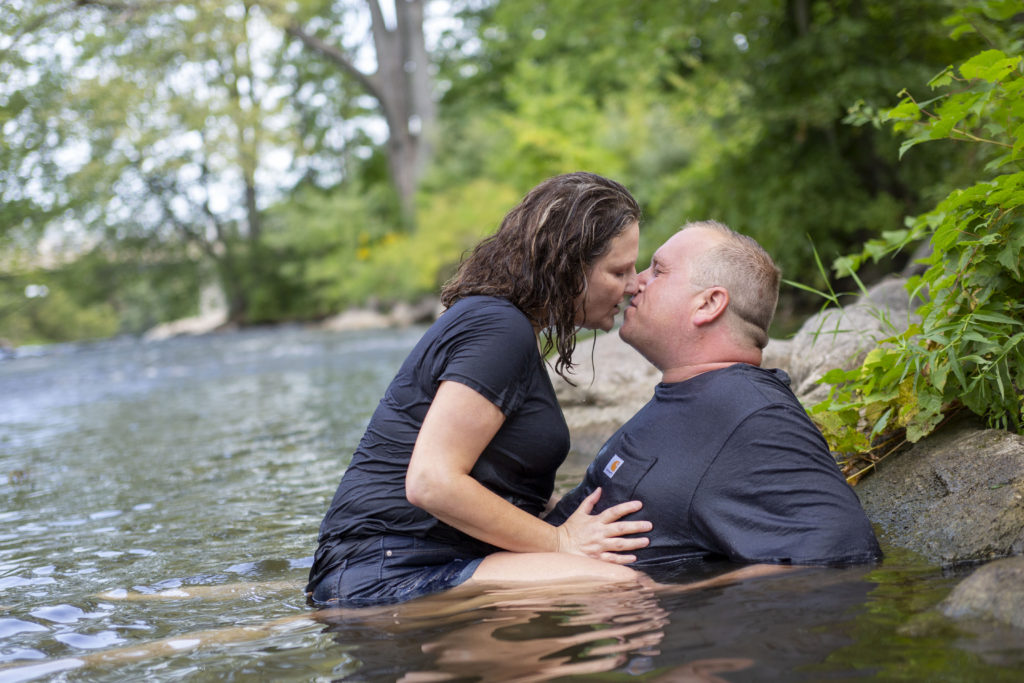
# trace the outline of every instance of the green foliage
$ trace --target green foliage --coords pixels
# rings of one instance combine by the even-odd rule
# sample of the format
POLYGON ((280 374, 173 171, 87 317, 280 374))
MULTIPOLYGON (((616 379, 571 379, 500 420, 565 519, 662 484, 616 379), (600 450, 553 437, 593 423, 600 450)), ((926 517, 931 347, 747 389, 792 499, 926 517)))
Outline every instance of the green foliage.
MULTIPOLYGON (((776 256, 790 279, 816 278, 805 233, 828 255, 849 251, 871 235, 899 230, 903 215, 932 205, 988 159, 964 146, 916 145, 902 160, 876 110, 903 84, 924 82, 944 64, 961 61, 985 40, 1012 54, 1006 1, 977 2, 943 25, 951 0, 713 0, 680 3, 603 0, 460 2, 435 6, 464 10, 447 25, 436 50, 441 118, 435 158, 417 198, 416 230, 404 226, 390 182, 377 105, 354 74, 300 46, 288 29, 297 21, 350 57, 369 47, 353 39, 352 25, 366 20, 365 4, 354 0, 301 0, 289 3, 212 0, 122 4, 8 0, 0 8, 0 246, 30 250, 48 231, 80 233, 88 244, 101 243, 113 262, 181 263, 219 279, 237 322, 319 318, 349 306, 434 293, 465 249, 493 227, 530 186, 555 173, 584 169, 611 176, 631 187, 644 208, 641 262, 685 220, 716 217, 755 237, 776 256), (943 38, 950 29, 963 36, 955 46, 943 38)), ((196 300, 148 267, 137 278, 108 281, 130 292, 96 293, 95 303, 118 299, 119 330, 137 330, 150 318, 131 302, 149 300, 149 310, 169 315, 196 300)), ((959 105, 968 124, 980 102, 949 104, 948 122, 959 105)))
POLYGON ((140 334, 162 321, 195 315, 200 276, 196 265, 179 254, 163 253, 157 261, 147 249, 134 250, 123 244, 118 252, 97 247, 67 263, 50 265, 46 268, 28 266, 29 259, 5 259, 6 275, 0 276, 0 338, 15 345, 49 343, 101 338, 119 334, 140 334))
POLYGON ((391 189, 383 183, 363 188, 354 181, 329 190, 323 190, 312 185, 303 185, 287 199, 267 211, 265 244, 273 258, 274 281, 264 300, 264 305, 253 313, 266 319, 299 318, 321 318, 347 306, 362 303, 370 292, 362 292, 363 297, 354 297, 349 287, 355 269, 369 257, 381 243, 391 239, 392 227, 398 223, 391 189), (272 295, 277 297, 276 305, 270 305, 272 295))
POLYGON ((492 110, 506 116, 495 129, 505 144, 485 171, 524 187, 573 163, 616 176, 634 191, 644 206, 643 250, 648 253, 688 219, 717 218, 757 238, 775 256, 790 279, 816 278, 806 234, 827 254, 845 253, 876 232, 897 228, 907 210, 920 210, 955 184, 959 170, 967 167, 960 150, 934 149, 900 164, 889 131, 841 125, 847 110, 859 96, 869 106, 879 106, 905 83, 924 79, 974 46, 950 45, 941 22, 949 3, 932 0, 804 1, 736 0, 677 3, 566 0, 556 3, 504 0, 478 14, 475 34, 483 47, 446 67, 452 86, 445 100, 449 116, 492 110))
POLYGON ((775 258, 789 278, 812 281, 816 278, 807 234, 822 254, 835 255, 850 251, 870 235, 900 226, 904 213, 925 208, 937 185, 948 190, 962 164, 959 149, 930 149, 917 158, 899 164, 889 131, 842 125, 847 110, 857 97, 874 106, 884 103, 905 83, 923 81, 939 67, 963 54, 966 48, 940 39, 940 19, 948 10, 947 3, 930 0, 846 2, 809 1, 790 3, 714 3, 704 20, 720 18, 726 9, 732 10, 727 30, 702 34, 702 68, 719 74, 726 60, 731 78, 745 84, 740 114, 722 121, 718 134, 745 139, 745 143, 727 151, 704 182, 691 188, 697 198, 696 215, 716 217, 756 237, 775 258), (742 39, 745 50, 736 49, 735 41, 742 39))
POLYGON ((932 210, 906 221, 906 229, 888 232, 866 244, 861 253, 840 259, 833 265, 840 276, 852 272, 868 259, 877 260, 926 239, 932 251, 922 262, 927 270, 907 283, 909 293, 924 300, 916 312, 919 322, 881 342, 856 370, 828 372, 821 381, 833 386, 829 398, 811 409, 837 451, 866 451, 878 436, 905 429, 907 441, 915 442, 932 431, 950 409, 961 404, 999 428, 1024 431, 1024 171, 1024 73, 1021 55, 990 49, 940 73, 930 83, 941 94, 922 103, 905 91, 899 104, 883 115, 907 136, 900 154, 928 141, 945 139, 976 144, 990 177, 952 192, 932 210))
POLYGON ((419 211, 418 227, 415 232, 403 234, 391 233, 357 253, 355 260, 341 265, 346 276, 338 281, 342 301, 350 303, 367 301, 390 302, 413 299, 438 292, 441 285, 454 273, 462 254, 482 238, 496 230, 505 212, 522 197, 517 188, 483 179, 479 179, 443 192, 432 193, 424 198, 419 211))

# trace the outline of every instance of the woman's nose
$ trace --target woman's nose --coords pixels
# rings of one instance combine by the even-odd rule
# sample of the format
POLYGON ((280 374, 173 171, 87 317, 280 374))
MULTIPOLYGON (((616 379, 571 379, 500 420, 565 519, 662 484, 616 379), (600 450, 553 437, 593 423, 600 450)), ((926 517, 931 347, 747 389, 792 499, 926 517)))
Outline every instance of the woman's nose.
POLYGON ((624 292, 628 295, 636 294, 639 290, 640 283, 638 274, 634 271, 628 278, 626 287, 624 292))

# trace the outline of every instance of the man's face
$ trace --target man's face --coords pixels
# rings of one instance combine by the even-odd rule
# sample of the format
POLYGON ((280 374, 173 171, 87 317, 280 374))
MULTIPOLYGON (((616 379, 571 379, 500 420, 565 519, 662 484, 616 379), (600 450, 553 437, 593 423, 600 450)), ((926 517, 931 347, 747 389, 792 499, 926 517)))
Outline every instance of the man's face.
POLYGON ((707 229, 693 227, 676 233, 655 252, 650 267, 639 274, 639 292, 633 296, 625 312, 620 337, 636 349, 658 368, 662 369, 666 353, 679 344, 688 329, 687 323, 695 297, 702 290, 691 283, 689 264, 718 240, 717 234, 707 229))

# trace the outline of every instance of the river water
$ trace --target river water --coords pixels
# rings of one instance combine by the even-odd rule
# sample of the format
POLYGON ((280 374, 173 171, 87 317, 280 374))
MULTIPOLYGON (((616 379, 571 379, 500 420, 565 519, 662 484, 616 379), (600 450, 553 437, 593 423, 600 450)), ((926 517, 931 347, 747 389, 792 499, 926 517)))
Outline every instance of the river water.
MULTIPOLYGON (((129 340, 22 350, 16 358, 0 361, 0 681, 247 680, 586 680, 705 681, 817 680, 855 677, 877 680, 1023 680, 1024 635, 992 624, 953 623, 933 609, 967 571, 937 568, 892 547, 879 567, 814 570, 709 589, 656 588, 585 590, 539 584, 534 589, 458 591, 380 610, 316 612, 302 595, 319 521, 376 401, 422 330, 342 333, 286 327, 145 343, 129 340)), ((565 489, 580 475, 588 454, 574 454, 558 485, 565 489)))

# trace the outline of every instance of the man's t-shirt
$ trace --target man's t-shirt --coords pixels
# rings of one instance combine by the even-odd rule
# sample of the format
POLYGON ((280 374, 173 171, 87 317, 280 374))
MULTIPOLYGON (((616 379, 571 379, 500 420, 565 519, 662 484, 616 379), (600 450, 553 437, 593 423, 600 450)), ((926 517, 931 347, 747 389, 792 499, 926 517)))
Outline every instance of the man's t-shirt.
POLYGON ((841 474, 824 439, 788 386, 788 377, 780 370, 771 371, 746 364, 736 364, 677 383, 659 384, 651 401, 605 443, 580 485, 562 499, 546 520, 560 525, 598 485, 603 491, 595 513, 618 503, 639 499, 645 508, 626 519, 644 519, 653 523, 649 546, 635 552, 639 560, 631 567, 650 570, 697 559, 726 559, 737 562, 816 564, 864 562, 881 558, 881 551, 858 499, 841 474))
POLYGON ((400 368, 378 406, 344 474, 320 529, 319 544, 311 574, 313 584, 364 540, 383 534, 397 534, 433 540, 464 548, 467 554, 484 555, 496 549, 459 531, 406 501, 405 474, 418 433, 440 383, 447 380, 467 385, 495 404, 506 419, 469 474, 484 486, 523 510, 536 515, 543 511, 553 491, 555 473, 569 451, 569 432, 538 349, 535 333, 526 315, 505 299, 474 295, 461 300, 448 309, 427 331, 400 368))

